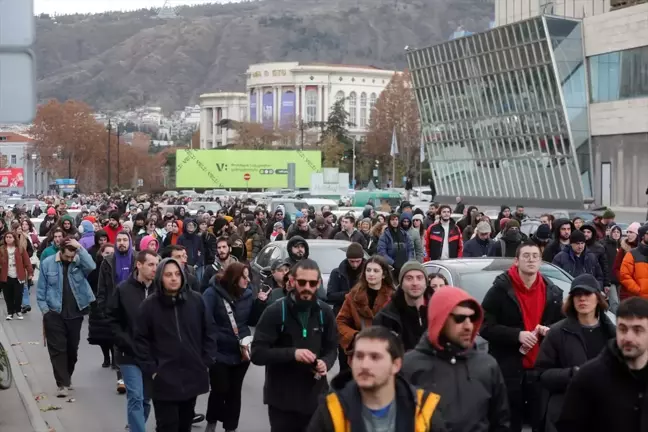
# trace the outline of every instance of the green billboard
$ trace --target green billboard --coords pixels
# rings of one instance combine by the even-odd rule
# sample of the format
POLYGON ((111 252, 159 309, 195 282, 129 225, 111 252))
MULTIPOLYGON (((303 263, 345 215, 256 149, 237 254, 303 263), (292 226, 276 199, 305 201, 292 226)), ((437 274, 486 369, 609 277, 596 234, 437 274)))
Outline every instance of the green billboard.
POLYGON ((312 172, 321 172, 321 151, 281 150, 199 150, 185 149, 176 151, 176 188, 286 188, 288 184, 287 168, 289 163, 295 163, 296 171, 296 187, 301 188, 309 187, 312 172))

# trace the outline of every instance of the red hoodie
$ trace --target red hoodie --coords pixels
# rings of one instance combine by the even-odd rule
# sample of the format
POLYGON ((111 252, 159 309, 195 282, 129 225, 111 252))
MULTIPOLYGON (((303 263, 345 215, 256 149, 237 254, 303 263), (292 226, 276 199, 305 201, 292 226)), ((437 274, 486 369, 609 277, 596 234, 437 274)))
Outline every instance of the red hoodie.
POLYGON ((110 226, 110 224, 107 224, 103 229, 107 234, 109 243, 113 244, 114 245, 116 241, 117 234, 121 231, 123 230, 123 226, 120 223, 116 229, 115 229, 110 226))
MULTIPOLYGON (((541 324, 546 302, 546 286, 543 278, 538 272, 535 282, 528 290, 520 277, 517 266, 512 266, 508 271, 516 297, 520 306, 520 311, 523 319, 524 329, 527 331, 533 332, 538 325, 541 324)), ((533 369, 535 361, 539 352, 540 341, 523 357, 523 367, 526 369, 533 369)))
POLYGON ((444 349, 439 342, 439 337, 443 328, 453 309, 460 303, 467 301, 474 303, 474 308, 479 316, 478 321, 474 323, 474 327, 472 339, 473 344, 483 321, 483 311, 478 301, 462 289, 450 286, 445 286, 436 290, 430 300, 428 310, 428 338, 431 344, 436 348, 440 350, 444 349))

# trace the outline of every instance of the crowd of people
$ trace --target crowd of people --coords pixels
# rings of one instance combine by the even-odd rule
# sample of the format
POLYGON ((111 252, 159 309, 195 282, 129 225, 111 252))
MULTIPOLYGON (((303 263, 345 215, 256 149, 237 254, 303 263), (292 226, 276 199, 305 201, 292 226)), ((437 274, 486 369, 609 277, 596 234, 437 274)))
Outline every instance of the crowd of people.
POLYGON ((39 256, 36 296, 59 398, 70 396, 84 317, 89 314, 88 343, 101 347, 104 368, 115 368, 117 392, 126 394, 126 423, 131 432, 144 432, 153 406, 157 432, 188 432, 194 424, 206 421, 205 432, 238 430, 242 406, 242 385, 251 363, 265 367, 264 399, 272 432, 521 431, 526 424, 538 432, 648 431, 648 243, 648 225, 631 224, 625 238, 609 211, 593 222, 559 220, 543 214, 538 230, 530 237, 519 231, 525 208, 503 208, 494 222, 473 206, 465 207, 459 198, 455 210, 465 215, 455 223, 451 206, 432 203, 425 212, 404 200, 395 213, 385 215, 368 206, 359 220, 351 213, 338 218, 325 206, 319 212, 307 207, 290 216, 281 205, 270 214, 262 204, 252 209, 236 198, 219 200, 222 209, 189 215, 184 207, 162 207, 169 200, 140 202, 133 197, 93 195, 74 198, 81 210, 76 218, 70 217, 65 200, 50 201, 40 228, 41 242, 24 208, 7 211, 0 223, 0 280, 7 307, 7 320, 20 319, 31 310, 29 298, 34 272, 30 257, 39 256), (481 303, 465 289, 450 286, 442 274, 428 274, 424 262, 464 257, 510 257, 514 265, 496 277, 481 303), (309 241, 329 238, 345 243, 346 255, 323 286, 320 266, 309 257, 309 241), (287 239, 288 259, 272 261, 268 274, 258 281, 249 264, 268 242, 287 239), (573 277, 567 294, 539 271, 543 260, 554 263, 573 277), (195 413, 196 397, 209 393, 206 414, 195 413), (328 377, 337 362, 340 372, 329 382, 328 377))

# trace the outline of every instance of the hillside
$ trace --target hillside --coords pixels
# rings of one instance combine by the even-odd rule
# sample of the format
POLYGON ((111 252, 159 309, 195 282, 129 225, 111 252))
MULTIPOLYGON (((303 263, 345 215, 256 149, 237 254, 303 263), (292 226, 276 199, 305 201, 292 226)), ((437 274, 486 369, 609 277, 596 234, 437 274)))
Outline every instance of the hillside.
POLYGON ((48 17, 38 18, 36 47, 40 98, 80 99, 99 109, 116 109, 147 104, 159 105, 168 110, 195 103, 201 93, 223 90, 243 91, 245 83, 243 75, 249 64, 273 61, 290 61, 365 64, 398 69, 405 68, 404 46, 423 46, 444 41, 460 25, 471 31, 485 30, 493 14, 493 5, 489 0, 267 0, 223 5, 216 4, 181 8, 176 19, 158 20, 154 11, 144 10, 128 13, 110 13, 87 16, 79 15, 56 17, 56 23, 48 17))

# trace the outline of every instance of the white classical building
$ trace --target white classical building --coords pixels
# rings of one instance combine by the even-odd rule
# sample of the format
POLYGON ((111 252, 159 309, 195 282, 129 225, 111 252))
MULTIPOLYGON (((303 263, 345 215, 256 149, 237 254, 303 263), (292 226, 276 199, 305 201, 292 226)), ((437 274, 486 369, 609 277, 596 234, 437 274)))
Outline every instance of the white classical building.
POLYGON ((318 64, 301 64, 297 62, 282 62, 250 65, 246 74, 246 93, 216 93, 201 95, 201 148, 213 148, 224 145, 234 137, 234 131, 220 130, 216 124, 223 119, 264 123, 269 128, 286 128, 304 121, 305 125, 326 121, 332 106, 336 100, 345 99, 345 108, 349 115, 349 121, 355 125, 349 128, 352 135, 360 137, 366 133, 372 108, 380 94, 396 72, 369 66, 318 64), (244 114, 240 111, 244 105, 244 114))

